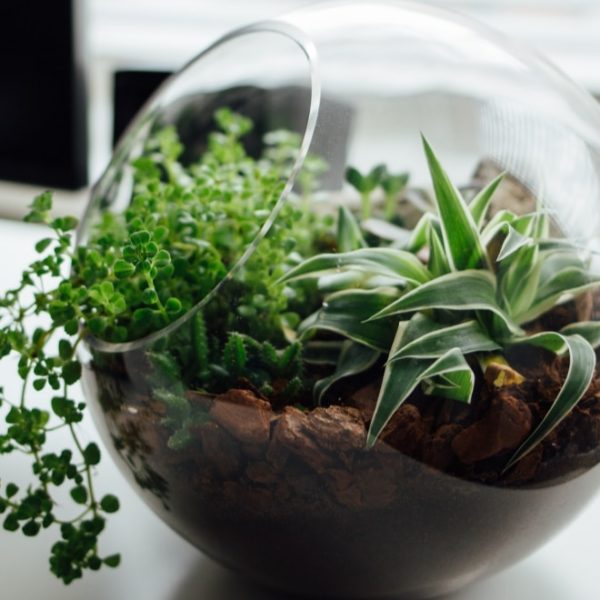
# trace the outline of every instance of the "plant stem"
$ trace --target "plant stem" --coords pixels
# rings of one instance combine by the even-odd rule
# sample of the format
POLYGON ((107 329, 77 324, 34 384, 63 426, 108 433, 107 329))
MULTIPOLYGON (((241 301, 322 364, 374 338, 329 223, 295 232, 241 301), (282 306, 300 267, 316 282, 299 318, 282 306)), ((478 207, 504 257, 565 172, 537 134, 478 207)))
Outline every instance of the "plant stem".
POLYGON ((362 220, 368 220, 371 216, 371 196, 370 192, 363 192, 361 195, 361 212, 362 220))

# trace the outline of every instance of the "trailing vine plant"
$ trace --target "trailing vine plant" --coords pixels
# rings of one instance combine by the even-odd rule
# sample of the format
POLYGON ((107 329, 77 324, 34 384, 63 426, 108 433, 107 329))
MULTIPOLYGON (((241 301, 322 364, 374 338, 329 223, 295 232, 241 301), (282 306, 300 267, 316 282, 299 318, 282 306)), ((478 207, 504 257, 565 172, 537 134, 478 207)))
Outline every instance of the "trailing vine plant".
MULTIPOLYGON (((133 161, 134 189, 129 206, 122 212, 104 211, 86 243, 73 248, 73 234, 78 224, 74 217, 52 218, 52 193, 43 193, 34 200, 26 221, 43 225, 50 232, 34 246, 40 257, 24 270, 19 284, 0 299, 0 358, 16 355, 22 386, 17 398, 0 393, 5 426, 0 431, 0 454, 22 453, 30 457, 32 479, 21 490, 15 482, 0 479, 0 506, 4 529, 33 537, 43 529, 56 528, 60 539, 51 547, 50 569, 67 584, 82 576, 84 571, 119 565, 119 554, 101 555, 98 542, 109 515, 119 510, 119 501, 113 494, 99 494, 94 485, 94 471, 102 457, 97 443, 84 443, 77 428, 85 413, 85 405, 73 399, 72 391, 83 373, 77 350, 89 335, 113 343, 139 339, 172 323, 204 297, 229 271, 255 237, 278 200, 295 159, 299 137, 289 132, 270 132, 265 138, 265 153, 255 160, 246 153, 241 139, 252 130, 252 121, 225 108, 215 114, 216 130, 208 136, 207 149, 192 165, 180 163, 183 148, 173 127, 161 128, 150 138, 141 156, 133 161), (71 436, 70 447, 54 452, 48 449, 54 432, 65 429, 71 436), (59 506, 58 489, 66 486, 76 510, 59 506)), ((302 387, 299 345, 287 340, 285 335, 302 319, 303 306, 317 306, 315 285, 293 285, 293 293, 283 294, 284 285, 278 282, 288 264, 315 253, 315 243, 331 227, 332 219, 306 214, 297 201, 285 204, 268 236, 237 275, 227 297, 206 316, 198 312, 177 348, 149 356, 157 370, 177 381, 183 393, 183 382, 196 388, 225 386, 230 378, 246 377, 268 393, 273 378, 285 376, 289 381, 286 393, 298 393, 302 387)), ((190 426, 207 416, 194 412, 182 393, 175 387, 155 393, 168 410, 163 424, 171 430, 170 446, 177 449, 188 443, 190 426)), ((303 187, 310 193, 325 164, 312 158, 312 167, 302 173, 303 187)))

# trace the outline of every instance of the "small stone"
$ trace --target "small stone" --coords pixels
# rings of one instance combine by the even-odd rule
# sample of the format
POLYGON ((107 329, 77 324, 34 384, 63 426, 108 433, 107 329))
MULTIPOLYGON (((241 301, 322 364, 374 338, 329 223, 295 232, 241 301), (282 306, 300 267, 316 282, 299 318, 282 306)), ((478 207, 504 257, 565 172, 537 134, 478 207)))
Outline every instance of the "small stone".
POLYGON ((463 427, 457 424, 447 424, 438 428, 433 435, 428 438, 423 445, 422 458, 423 462, 432 467, 439 470, 444 471, 457 459, 452 448, 452 442, 456 435, 462 431, 463 427))
POLYGON ((503 483, 512 485, 523 484, 533 479, 537 472, 542 460, 543 454, 543 446, 539 443, 532 451, 520 460, 508 474, 504 480, 503 483))
POLYGON ((272 411, 269 403, 259 398, 252 391, 241 389, 233 389, 216 397, 210 412, 211 417, 239 441, 249 444, 261 444, 266 446, 269 440, 272 411))
POLYGON ((359 410, 362 419, 365 424, 369 424, 372 418, 380 390, 380 383, 370 383, 352 394, 349 399, 349 404, 353 407, 359 410))
POLYGON ((385 443, 393 447, 402 453, 412 455, 423 440, 427 432, 427 426, 423 419, 419 410, 415 405, 405 404, 400 407, 384 430, 381 437, 385 443))
POLYGON ((531 430, 532 422, 531 413, 527 405, 510 391, 510 388, 503 388, 497 391, 490 404, 488 411, 484 414, 483 418, 456 435, 452 442, 452 449, 462 463, 471 464, 490 458, 508 450, 516 449, 524 440, 531 430))

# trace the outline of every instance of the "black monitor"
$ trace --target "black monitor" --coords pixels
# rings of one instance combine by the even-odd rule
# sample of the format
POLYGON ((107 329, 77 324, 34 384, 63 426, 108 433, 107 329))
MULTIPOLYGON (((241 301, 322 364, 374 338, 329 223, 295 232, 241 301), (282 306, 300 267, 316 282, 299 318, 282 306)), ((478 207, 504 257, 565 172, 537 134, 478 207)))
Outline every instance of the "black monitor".
POLYGON ((0 3, 0 179, 67 189, 77 189, 87 184, 87 121, 79 10, 82 0, 53 0, 45 2, 34 0, 0 3))

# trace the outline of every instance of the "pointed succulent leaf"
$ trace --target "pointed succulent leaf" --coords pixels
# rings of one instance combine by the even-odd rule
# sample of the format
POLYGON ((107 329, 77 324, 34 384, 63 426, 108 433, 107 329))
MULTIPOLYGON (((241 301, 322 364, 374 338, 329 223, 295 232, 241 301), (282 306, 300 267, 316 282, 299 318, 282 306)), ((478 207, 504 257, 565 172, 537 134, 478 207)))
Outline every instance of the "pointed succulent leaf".
POLYGON ((337 273, 344 269, 389 277, 415 284, 423 283, 431 279, 431 274, 418 258, 409 252, 390 248, 365 248, 338 254, 322 254, 311 258, 290 270, 281 280, 285 282, 307 278, 321 277, 326 274, 337 273))
POLYGON ((385 289, 377 290, 351 290, 335 293, 328 297, 321 308, 302 322, 299 328, 300 333, 305 333, 312 330, 325 330, 337 333, 357 342, 382 351, 387 351, 392 341, 394 332, 387 320, 383 320, 376 322, 366 322, 368 317, 390 303, 397 295, 393 290, 385 289))
POLYGON ((420 286, 406 293, 379 312, 371 316, 372 321, 393 315, 435 309, 444 309, 454 311, 488 311, 497 315, 504 322, 506 329, 518 335, 521 331, 499 306, 496 300, 495 280, 492 274, 478 269, 451 273, 439 277, 420 286))
POLYGON ((509 225, 507 226, 508 232, 496 260, 500 262, 512 256, 520 249, 525 246, 531 246, 534 242, 532 238, 521 234, 515 229, 509 225))
POLYGON ((396 225, 384 220, 374 218, 370 218, 362 222, 362 229, 366 232, 386 241, 392 242, 403 245, 408 243, 411 238, 413 233, 412 231, 396 225))
POLYGON ((564 335, 579 335, 582 337, 595 349, 600 347, 600 322, 596 321, 580 321, 582 322, 572 323, 562 328, 560 332, 564 335))
POLYGON ((338 213, 337 238, 338 250, 343 253, 366 247, 366 243, 363 237, 358 223, 354 216, 345 206, 340 206, 338 213))
POLYGON ((475 376, 471 368, 465 368, 445 373, 441 376, 438 376, 426 381, 424 385, 424 390, 427 395, 436 396, 465 403, 470 403, 474 387, 475 376))
POLYGON ((332 341, 316 340, 310 340, 304 344, 303 351, 303 359, 306 363, 320 365, 337 365, 342 350, 347 341, 339 340, 332 341))
MULTIPOLYGON (((367 446, 372 447, 383 430, 394 414, 408 398, 418 385, 427 380, 452 373, 465 373, 471 369, 458 349, 453 349, 438 359, 419 359, 407 358, 387 363, 385 370, 382 385, 368 434, 367 446)), ((402 341, 406 327, 405 322, 400 322, 396 337, 392 345, 392 352, 397 352, 402 345, 402 341)), ((472 394, 472 385, 462 387, 464 395, 462 401, 469 402, 472 394)), ((473 376, 470 381, 475 381, 473 376)))
POLYGON ((461 195, 444 170, 427 140, 423 136, 423 143, 428 162, 434 189, 437 207, 442 227, 443 241, 450 264, 453 269, 458 271, 483 267, 487 266, 487 255, 481 240, 477 226, 469 209, 461 195))
POLYGON ((439 235, 434 227, 430 227, 429 232, 429 253, 428 268, 434 277, 437 277, 449 273, 450 269, 441 239, 439 235))
POLYGON ((485 221, 488 210, 493 196, 499 186, 505 177, 505 173, 501 173, 483 188, 473 199, 469 205, 469 209, 477 227, 480 231, 485 221))
POLYGON ((523 343, 538 346, 559 354, 568 352, 570 358, 568 371, 561 389, 548 412, 541 422, 512 456, 506 467, 508 469, 529 453, 555 429, 577 404, 583 396, 591 382, 596 364, 596 358, 594 350, 588 341, 579 335, 564 335, 553 332, 545 332, 528 337, 523 343))
POLYGON ((419 220, 412 231, 411 235, 404 248, 406 250, 414 254, 418 252, 425 247, 428 242, 429 231, 433 224, 437 219, 432 213, 425 213, 419 220))
POLYGON ((600 276, 590 273, 580 259, 573 253, 552 253, 543 256, 539 283, 534 300, 527 309, 515 315, 515 319, 521 324, 535 319, 566 298, 571 297, 600 286, 600 276))
MULTIPOLYGON (((326 274, 318 278, 317 287, 320 292, 327 294, 347 289, 358 288, 363 288, 369 279, 368 273, 357 271, 341 271, 343 272, 326 274)), ((397 278, 394 283, 398 283, 397 278)))
POLYGON ((351 341, 346 341, 339 356, 335 371, 332 375, 320 380, 315 384, 313 392, 317 403, 320 405, 324 396, 333 384, 344 378, 356 375, 364 372, 371 368, 377 361, 381 353, 377 350, 351 341))
POLYGON ((447 326, 438 324, 429 332, 403 346, 397 353, 391 354, 389 360, 397 360, 403 358, 435 358, 441 356, 453 348, 459 348, 463 354, 478 352, 492 352, 501 348, 484 330, 478 321, 472 320, 455 325, 447 326))

